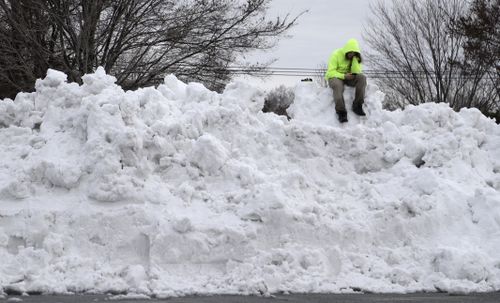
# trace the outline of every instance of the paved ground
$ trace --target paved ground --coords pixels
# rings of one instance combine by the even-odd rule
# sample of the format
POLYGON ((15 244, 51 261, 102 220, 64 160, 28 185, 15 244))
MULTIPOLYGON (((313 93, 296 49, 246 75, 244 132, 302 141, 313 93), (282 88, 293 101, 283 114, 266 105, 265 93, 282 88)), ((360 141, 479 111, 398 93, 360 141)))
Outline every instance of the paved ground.
POLYGON ((99 302, 148 303, 156 302, 175 303, 386 303, 390 302, 413 303, 500 303, 500 292, 495 293, 462 295, 434 294, 411 294, 407 295, 375 294, 354 294, 334 295, 330 294, 278 295, 271 297, 243 296, 223 296, 175 298, 160 300, 152 299, 148 300, 144 299, 140 300, 120 299, 110 296, 29 296, 25 297, 19 296, 10 296, 4 299, 0 299, 0 302, 64 303, 90 303, 99 302))

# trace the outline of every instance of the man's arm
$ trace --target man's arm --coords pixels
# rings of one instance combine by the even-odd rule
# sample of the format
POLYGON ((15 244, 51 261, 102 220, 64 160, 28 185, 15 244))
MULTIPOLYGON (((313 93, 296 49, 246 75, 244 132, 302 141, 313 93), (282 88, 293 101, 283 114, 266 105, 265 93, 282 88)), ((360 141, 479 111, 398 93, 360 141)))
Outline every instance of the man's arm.
POLYGON ((336 56, 335 52, 330 58, 328 65, 328 68, 327 73, 325 77, 327 79, 333 78, 337 78, 343 80, 345 79, 345 75, 342 73, 338 71, 338 61, 336 57, 336 56))
POLYGON ((361 74, 362 72, 362 66, 360 62, 359 63, 359 58, 355 56, 354 58, 353 56, 351 68, 351 73, 356 74, 361 74))

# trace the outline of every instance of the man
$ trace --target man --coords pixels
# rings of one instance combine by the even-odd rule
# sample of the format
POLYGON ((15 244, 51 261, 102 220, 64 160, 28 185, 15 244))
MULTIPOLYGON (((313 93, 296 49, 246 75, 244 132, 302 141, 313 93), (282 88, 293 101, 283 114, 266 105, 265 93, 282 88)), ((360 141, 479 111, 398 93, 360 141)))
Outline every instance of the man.
POLYGON ((366 78, 362 73, 362 68, 361 64, 362 60, 358 41, 351 38, 343 48, 335 50, 330 57, 327 70, 325 77, 333 91, 334 95, 335 107, 340 123, 344 123, 348 121, 347 117, 347 113, 343 96, 344 88, 344 84, 355 88, 355 98, 353 102, 353 112, 360 116, 364 116, 366 115, 362 108, 364 101, 366 82, 366 78))

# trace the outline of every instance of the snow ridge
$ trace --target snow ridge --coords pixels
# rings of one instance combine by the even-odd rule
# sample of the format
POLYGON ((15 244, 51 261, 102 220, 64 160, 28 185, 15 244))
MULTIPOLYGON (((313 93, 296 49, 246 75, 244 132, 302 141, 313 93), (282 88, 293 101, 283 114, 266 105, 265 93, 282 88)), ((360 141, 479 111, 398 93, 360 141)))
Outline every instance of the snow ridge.
MULTIPOLYGON (((295 102, 290 110, 291 120, 262 111, 264 93, 243 83, 231 83, 221 95, 208 90, 200 84, 179 82, 172 74, 158 87, 124 92, 101 67, 93 74, 84 76, 82 85, 67 83, 65 74, 50 69, 45 79, 36 82, 36 92, 0 102, 0 290, 56 292, 114 292, 163 297, 203 293, 266 294, 276 292, 347 292, 359 289, 378 292, 445 291, 449 292, 500 291, 500 127, 473 108, 455 112, 443 104, 427 104, 393 112, 382 110, 383 94, 370 84, 365 105, 369 117, 361 119, 349 112, 349 124, 339 125, 333 111, 331 92, 312 83, 297 84, 295 102)), ((352 100, 352 90, 345 91, 346 100, 352 100)))

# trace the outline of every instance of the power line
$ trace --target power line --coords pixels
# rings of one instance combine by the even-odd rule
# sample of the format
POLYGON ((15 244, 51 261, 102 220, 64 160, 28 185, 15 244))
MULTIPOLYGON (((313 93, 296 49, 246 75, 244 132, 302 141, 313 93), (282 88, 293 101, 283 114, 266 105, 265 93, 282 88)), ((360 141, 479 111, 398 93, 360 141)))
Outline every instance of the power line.
MULTIPOLYGON (((232 66, 227 68, 230 73, 234 75, 265 76, 280 76, 303 77, 315 77, 325 75, 323 74, 327 71, 323 69, 301 68, 282 67, 254 68, 236 67, 232 66)), ((370 78, 381 79, 418 79, 437 78, 437 75, 431 71, 393 71, 371 70, 366 70, 362 73, 370 78)), ((458 80, 463 79, 475 79, 475 76, 467 75, 463 75, 459 73, 454 73, 450 74, 443 70, 440 77, 444 79, 458 80)), ((209 69, 207 70, 212 72, 223 71, 223 69, 209 69)), ((488 79, 497 80, 500 78, 494 77, 488 79)))
MULTIPOLYGON (((325 69, 315 68, 293 67, 256 67, 234 66, 230 66, 225 69, 233 74, 237 74, 241 75, 243 74, 263 76, 273 75, 278 76, 314 76, 323 75, 326 71, 325 69)), ((418 78, 425 79, 429 77, 436 77, 437 72, 433 71, 416 70, 410 71, 386 70, 368 70, 363 71, 363 74, 375 78, 400 78, 404 77, 411 78, 418 78)), ((444 70, 439 73, 443 79, 475 79, 475 76, 469 75, 464 75, 457 72, 449 73, 449 71, 444 70)), ((216 71, 225 71, 219 67, 203 67, 206 69, 216 71)), ((491 78, 494 80, 499 79, 496 77, 491 78)))
MULTIPOLYGON (((289 67, 270 67, 248 66, 238 66, 238 65, 222 67, 218 66, 180 64, 172 67, 171 72, 175 74, 175 69, 188 70, 198 70, 202 73, 228 73, 234 75, 244 75, 260 77, 276 76, 293 77, 321 77, 325 74, 326 70, 321 68, 289 67)), ((363 74, 372 79, 421 79, 438 78, 436 71, 415 70, 409 71, 387 70, 368 70, 363 71, 363 74)), ((456 72, 450 73, 446 70, 440 72, 439 78, 447 80, 458 80, 477 79, 472 75, 466 75, 456 72)), ((498 81, 500 78, 496 77, 487 77, 488 80, 498 81)), ((140 74, 139 70, 133 74, 140 74)))

